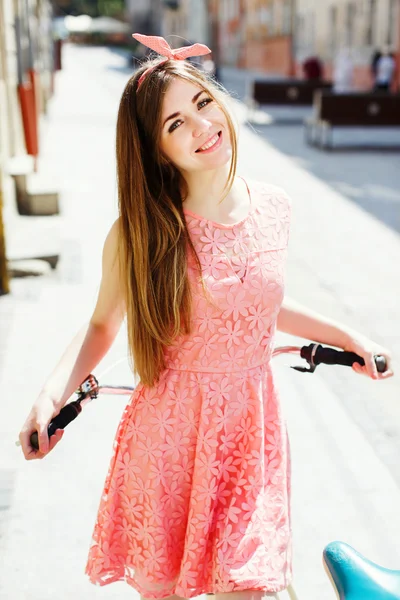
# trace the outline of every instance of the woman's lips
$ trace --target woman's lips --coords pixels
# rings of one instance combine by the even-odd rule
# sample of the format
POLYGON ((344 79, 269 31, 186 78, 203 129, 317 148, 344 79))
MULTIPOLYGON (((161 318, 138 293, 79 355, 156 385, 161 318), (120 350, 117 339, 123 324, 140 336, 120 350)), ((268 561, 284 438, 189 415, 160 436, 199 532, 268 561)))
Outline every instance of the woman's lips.
POLYGON ((204 150, 201 150, 200 147, 197 151, 196 149, 196 153, 209 153, 215 150, 221 145, 222 137, 222 131, 217 132, 218 138, 214 144, 210 147, 204 150))

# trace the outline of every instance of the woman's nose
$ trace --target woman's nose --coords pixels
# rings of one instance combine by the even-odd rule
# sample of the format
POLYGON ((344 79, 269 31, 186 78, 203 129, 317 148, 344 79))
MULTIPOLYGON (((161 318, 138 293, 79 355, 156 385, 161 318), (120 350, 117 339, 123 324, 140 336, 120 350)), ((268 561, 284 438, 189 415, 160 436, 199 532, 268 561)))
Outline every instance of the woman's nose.
POLYGON ((208 132, 212 126, 212 123, 208 120, 203 117, 198 116, 200 117, 195 117, 193 121, 193 135, 196 139, 197 138, 204 134, 208 132))

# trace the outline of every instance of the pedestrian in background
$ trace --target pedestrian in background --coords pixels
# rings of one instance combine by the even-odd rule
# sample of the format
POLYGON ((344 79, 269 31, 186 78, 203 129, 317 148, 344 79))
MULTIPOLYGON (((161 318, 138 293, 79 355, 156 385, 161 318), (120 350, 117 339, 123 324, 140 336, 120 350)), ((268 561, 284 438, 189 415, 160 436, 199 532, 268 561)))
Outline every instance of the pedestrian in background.
POLYGON ((389 92, 391 88, 392 83, 395 72, 395 61, 388 47, 385 47, 381 55, 378 59, 376 63, 375 90, 380 91, 384 91, 389 92))
POLYGON ((321 60, 317 56, 313 56, 306 59, 303 64, 303 70, 304 76, 306 80, 323 80, 323 65, 321 60))
POLYGON ((376 70, 376 66, 378 61, 382 54, 380 50, 376 49, 373 54, 371 60, 371 73, 372 79, 375 86, 376 70))
POLYGON ((103 272, 97 303, 89 322, 72 341, 34 404, 19 436, 26 460, 44 458, 63 438, 60 430, 49 440, 46 426, 110 348, 125 317, 134 369, 140 380, 122 416, 114 441, 113 454, 102 494, 86 569, 92 583, 104 585, 123 579, 145 598, 189 598, 206 593, 215 594, 217 600, 258 600, 288 587, 292 577, 292 536, 290 516, 290 465, 287 432, 270 361, 276 330, 355 352, 364 358, 365 366, 353 365, 354 371, 380 380, 392 375, 389 352, 351 329, 304 307, 284 296, 284 274, 290 222, 290 201, 285 191, 268 182, 249 180, 236 175, 238 133, 226 91, 183 58, 207 54, 208 48, 200 44, 172 51, 165 39, 134 34, 136 38, 163 56, 140 66, 125 87, 119 107, 116 144, 120 216, 109 231, 103 250, 103 272), (377 374, 374 357, 377 353, 386 357, 389 367, 385 374, 377 374), (39 452, 30 447, 30 434, 39 433, 39 452))
POLYGON ((351 50, 348 48, 344 48, 339 50, 339 51, 334 64, 333 75, 333 89, 335 93, 348 93, 352 91, 353 87, 353 73, 354 67, 351 50))

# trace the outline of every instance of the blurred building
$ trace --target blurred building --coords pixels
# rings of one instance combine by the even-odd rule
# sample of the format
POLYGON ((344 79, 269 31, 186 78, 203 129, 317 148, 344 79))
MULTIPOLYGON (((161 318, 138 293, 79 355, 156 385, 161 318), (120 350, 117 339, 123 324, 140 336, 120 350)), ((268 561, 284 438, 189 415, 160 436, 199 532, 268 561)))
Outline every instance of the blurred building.
POLYGON ((162 28, 163 36, 167 38, 172 47, 181 47, 186 41, 191 43, 198 42, 212 46, 210 23, 208 16, 208 4, 207 0, 164 0, 164 11, 162 28))
MULTIPOLYGON (((295 4, 293 0, 242 0, 239 4, 240 14, 235 17, 240 20, 238 26, 241 30, 242 48, 238 53, 240 58, 240 66, 251 69, 260 70, 270 73, 281 75, 290 75, 292 68, 292 49, 291 44, 292 16, 295 4)), ((231 20, 231 28, 234 26, 231 20)))
POLYGON ((0 0, 0 7, 0 293, 6 289, 6 256, 8 257, 3 228, 7 231, 7 222, 16 216, 16 177, 12 175, 11 160, 21 159, 16 168, 19 182, 32 168, 40 150, 39 137, 40 115, 46 112, 47 103, 52 93, 53 85, 53 57, 52 10, 50 0, 0 0))
POLYGON ((32 147, 39 144, 27 143, 26 128, 27 120, 33 119, 38 130, 40 114, 46 112, 48 99, 52 96, 54 67, 54 45, 52 25, 52 9, 50 0, 1 0, 0 5, 0 168, 11 157, 17 154, 31 153, 32 147), (28 107, 28 116, 22 108, 28 107), (32 99, 33 112, 30 105, 32 99))
POLYGON ((136 32, 148 35, 162 35, 162 25, 164 4, 167 0, 126 0, 126 16, 132 28, 132 32, 136 32))
POLYGON ((370 63, 375 50, 388 45, 397 57, 399 82, 400 84, 400 0, 332 0, 328 1, 314 0, 212 0, 209 12, 210 20, 216 23, 217 32, 214 36, 218 43, 221 63, 283 76, 302 75, 301 65, 305 58, 316 55, 322 59, 326 67, 326 75, 330 77, 333 63, 339 50, 344 47, 351 48, 355 67, 355 87, 366 88, 371 87, 370 63))
POLYGON ((351 49, 355 67, 354 72, 354 85, 358 88, 370 88, 372 84, 371 73, 371 60, 375 51, 388 46, 397 57, 398 65, 400 65, 400 0, 332 0, 328 3, 311 0, 296 0, 297 4, 296 13, 296 29, 295 42, 297 63, 301 63, 307 56, 318 55, 326 65, 326 70, 328 77, 332 70, 332 65, 340 49, 347 48, 351 49))
POLYGON ((228 65, 283 75, 288 75, 292 68, 291 34, 291 25, 293 0, 214 0, 214 17, 218 26, 218 44, 220 52, 221 63, 228 65))
POLYGON ((220 62, 225 65, 235 66, 241 63, 243 47, 243 42, 246 38, 245 33, 245 14, 246 16, 245 3, 243 0, 231 0, 229 1, 222 1, 218 3, 218 9, 216 12, 215 18, 218 25, 218 44, 220 53, 220 62))

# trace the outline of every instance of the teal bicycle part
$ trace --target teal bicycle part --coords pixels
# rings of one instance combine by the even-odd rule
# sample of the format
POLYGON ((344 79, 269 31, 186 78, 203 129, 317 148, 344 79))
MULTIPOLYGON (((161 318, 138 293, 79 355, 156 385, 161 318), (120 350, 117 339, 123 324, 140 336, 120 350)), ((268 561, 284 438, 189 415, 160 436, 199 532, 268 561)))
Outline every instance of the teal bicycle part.
POLYGON ((326 546, 323 553, 323 563, 340 600, 400 600, 400 570, 392 570, 382 567, 366 558, 346 543, 339 541, 335 541, 326 546))

